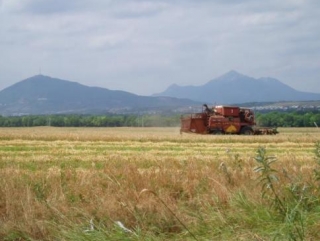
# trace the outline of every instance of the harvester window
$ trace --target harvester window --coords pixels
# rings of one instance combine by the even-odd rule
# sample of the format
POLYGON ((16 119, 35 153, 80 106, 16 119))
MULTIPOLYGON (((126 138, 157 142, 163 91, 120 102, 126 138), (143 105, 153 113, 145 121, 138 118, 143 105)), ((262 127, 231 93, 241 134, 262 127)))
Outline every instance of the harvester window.
POLYGON ((242 109, 239 113, 240 120, 242 123, 245 119, 245 114, 243 110, 242 109))

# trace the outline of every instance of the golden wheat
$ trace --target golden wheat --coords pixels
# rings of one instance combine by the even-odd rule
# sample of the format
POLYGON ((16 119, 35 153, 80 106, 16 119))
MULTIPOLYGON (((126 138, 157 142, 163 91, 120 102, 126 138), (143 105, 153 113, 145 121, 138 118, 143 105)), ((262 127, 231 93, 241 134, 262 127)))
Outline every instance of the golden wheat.
MULTIPOLYGON (((151 224, 158 227, 161 232, 181 232, 181 225, 173 218, 168 210, 172 210, 184 224, 191 225, 198 223, 198 218, 187 213, 200 213, 205 220, 209 210, 215 207, 219 209, 228 206, 234 195, 240 191, 254 200, 259 200, 260 190, 256 182, 257 174, 253 172, 255 165, 254 158, 257 148, 261 146, 266 147, 269 154, 277 157, 276 168, 284 171, 279 174, 284 181, 288 175, 303 175, 306 181, 311 178, 314 165, 314 143, 320 139, 320 133, 315 129, 282 129, 278 136, 220 136, 180 134, 178 128, 56 128, 42 127, 38 128, 0 128, 0 221, 3 225, 0 229, 0 238, 4 238, 14 229, 40 240, 54 240, 54 233, 59 225, 81 224, 91 219, 101 221, 107 226, 119 220, 131 229, 137 227, 147 231, 151 224), (167 204, 167 208, 162 205, 151 195, 145 195, 139 199, 139 193, 145 189, 151 190, 167 204)), ((217 216, 223 223, 223 216, 217 216)))

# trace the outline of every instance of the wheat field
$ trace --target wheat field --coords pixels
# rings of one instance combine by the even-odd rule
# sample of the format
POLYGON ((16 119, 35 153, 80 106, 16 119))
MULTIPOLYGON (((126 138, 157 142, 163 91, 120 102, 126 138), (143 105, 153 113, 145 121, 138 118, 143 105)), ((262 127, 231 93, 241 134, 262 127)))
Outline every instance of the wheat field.
POLYGON ((280 134, 275 136, 201 135, 180 133, 178 128, 68 128, 39 127, 35 128, 0 128, 0 240, 273 240, 320 240, 318 231, 320 227, 319 181, 315 175, 319 167, 316 154, 316 144, 320 139, 320 130, 315 128, 279 128, 280 134), (275 171, 274 193, 269 193, 270 189, 263 189, 261 174, 254 169, 260 164, 256 161, 258 148, 264 148, 269 156, 277 160, 272 165, 275 171), (284 214, 273 208, 278 199, 285 204, 289 211, 284 214), (289 196, 284 196, 285 190, 289 190, 293 200, 299 201, 288 202, 289 196), (309 207, 302 210, 302 204, 309 207), (295 210, 290 204, 295 204, 295 210))

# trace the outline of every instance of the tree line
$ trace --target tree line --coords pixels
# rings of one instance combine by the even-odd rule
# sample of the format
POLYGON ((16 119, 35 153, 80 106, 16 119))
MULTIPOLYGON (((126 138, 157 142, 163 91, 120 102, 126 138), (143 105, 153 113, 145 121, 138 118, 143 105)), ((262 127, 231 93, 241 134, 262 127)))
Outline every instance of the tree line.
POLYGON ((299 112, 275 112, 263 113, 265 114, 260 113, 256 114, 256 121, 259 126, 272 127, 313 127, 317 125, 320 126, 320 111, 309 111, 307 112, 301 111, 299 112))
POLYGON ((178 126, 180 122, 180 115, 167 116, 155 115, 29 115, 27 116, 0 116, 0 127, 28 127, 43 126, 66 127, 132 127, 165 127, 178 126))
MULTIPOLYGON (((26 116, 0 116, 0 127, 27 127, 44 126, 67 127, 169 127, 180 126, 180 115, 172 115, 168 116, 162 115, 30 115, 26 116)), ((320 126, 320 111, 314 111, 312 112, 280 112, 256 113, 256 122, 258 126, 273 127, 312 127, 316 124, 320 126)))

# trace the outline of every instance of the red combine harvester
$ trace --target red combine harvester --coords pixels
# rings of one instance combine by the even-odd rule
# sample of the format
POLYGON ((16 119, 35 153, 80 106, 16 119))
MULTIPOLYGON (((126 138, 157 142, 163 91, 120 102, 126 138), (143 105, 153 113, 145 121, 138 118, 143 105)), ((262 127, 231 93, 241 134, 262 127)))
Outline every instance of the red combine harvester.
POLYGON ((200 113, 187 114, 181 116, 181 132, 204 134, 232 134, 255 135, 261 135, 265 134, 272 135, 279 133, 276 128, 258 127, 255 126, 255 117, 253 112, 251 109, 232 106, 217 106, 210 108, 204 103, 204 110, 200 113))

